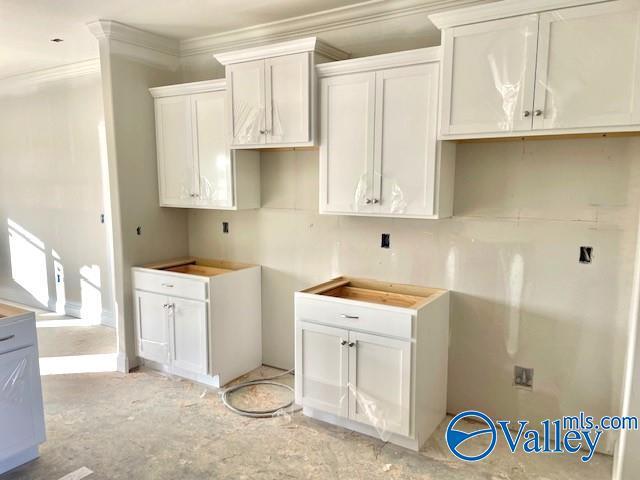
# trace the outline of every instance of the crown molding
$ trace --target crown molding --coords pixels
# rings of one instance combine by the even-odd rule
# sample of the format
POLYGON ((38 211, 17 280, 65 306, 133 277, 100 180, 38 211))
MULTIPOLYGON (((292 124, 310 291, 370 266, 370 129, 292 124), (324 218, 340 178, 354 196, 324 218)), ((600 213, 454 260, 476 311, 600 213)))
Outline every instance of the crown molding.
POLYGON ((158 98, 201 93, 226 90, 226 81, 223 77, 223 79, 210 80, 172 85, 159 87, 150 88, 149 91, 154 98, 158 98))
POLYGON ((200 37, 182 40, 180 44, 180 55, 184 56, 229 51, 263 45, 267 43, 281 41, 314 35, 323 32, 377 22, 381 22, 400 17, 418 14, 428 14, 452 8, 468 5, 486 4, 487 0, 371 0, 365 2, 287 19, 200 37))
POLYGON ((486 4, 476 5, 458 9, 431 14, 428 19, 438 28, 443 29, 468 24, 477 23, 485 21, 553 10, 596 3, 602 3, 609 0, 529 0, 525 1, 519 0, 502 0, 486 4))
POLYGON ((317 52, 332 60, 343 60, 349 58, 349 54, 343 51, 318 40, 317 37, 309 37, 304 39, 294 40, 229 52, 216 54, 214 56, 218 62, 224 65, 250 61, 279 56, 307 52, 317 52))
POLYGON ((178 40, 161 36, 111 20, 99 20, 86 25, 90 32, 100 41, 108 44, 110 53, 127 56, 141 62, 174 70, 178 68, 180 51, 178 40))
POLYGON ((431 62, 439 62, 442 58, 442 47, 430 47, 425 48, 386 54, 358 58, 335 62, 331 62, 320 64, 315 67, 317 72, 318 78, 322 78, 339 75, 364 72, 381 69, 401 67, 423 64, 431 62))
POLYGON ((100 60, 97 58, 79 62, 20 74, 7 77, 0 79, 0 93, 17 88, 30 87, 46 83, 65 79, 81 77, 100 73, 100 60))

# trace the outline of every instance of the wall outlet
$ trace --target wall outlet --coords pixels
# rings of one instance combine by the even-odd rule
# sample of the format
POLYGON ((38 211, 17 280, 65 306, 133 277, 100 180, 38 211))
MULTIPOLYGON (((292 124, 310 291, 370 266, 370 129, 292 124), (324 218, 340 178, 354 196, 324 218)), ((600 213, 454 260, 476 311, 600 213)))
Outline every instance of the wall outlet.
POLYGON ((226 234, 230 233, 229 232, 229 222, 225 222, 227 221, 223 222, 222 223, 222 232, 226 234))
POLYGON ((580 249, 579 258, 579 262, 585 264, 590 264, 592 261, 593 251, 593 247, 589 246, 581 246, 580 249))
POLYGON ((390 248, 390 234, 386 233, 382 233, 381 238, 381 248, 390 248))
POLYGON ((534 369, 519 366, 515 366, 514 371, 514 386, 528 389, 533 390, 533 381, 534 369))

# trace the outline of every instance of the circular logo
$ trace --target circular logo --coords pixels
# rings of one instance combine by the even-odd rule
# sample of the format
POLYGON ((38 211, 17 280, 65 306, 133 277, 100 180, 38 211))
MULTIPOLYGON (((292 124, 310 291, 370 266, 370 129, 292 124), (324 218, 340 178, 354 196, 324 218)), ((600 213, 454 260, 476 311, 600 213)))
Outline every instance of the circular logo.
POLYGON ((465 411, 455 416, 448 425, 445 436, 447 444, 451 452, 457 457, 464 461, 473 462, 481 460, 491 454, 495 447, 497 442, 497 431, 493 422, 488 416, 481 412, 475 411, 465 411), (458 450, 468 439, 490 434, 491 439, 487 448, 479 454, 473 455, 465 455, 458 450), (467 419, 474 420, 473 426, 477 421, 480 429, 469 432, 460 430, 455 428, 457 423, 463 419, 467 419))

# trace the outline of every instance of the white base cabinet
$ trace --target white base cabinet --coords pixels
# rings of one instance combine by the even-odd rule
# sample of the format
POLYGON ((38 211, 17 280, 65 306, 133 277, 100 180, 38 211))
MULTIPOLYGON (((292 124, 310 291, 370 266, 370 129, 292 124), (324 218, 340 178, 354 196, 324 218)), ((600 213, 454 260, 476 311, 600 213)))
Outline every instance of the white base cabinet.
POLYGON ((137 354, 149 365, 167 372, 219 387, 261 365, 261 268, 257 266, 221 261, 188 258, 133 268, 133 275, 137 349, 137 354))
POLYGON ((296 322, 295 395, 305 414, 326 421, 417 450, 422 446, 446 415, 446 388, 449 326, 449 294, 443 290, 344 277, 295 293, 295 318, 296 322))
POLYGON ((436 47, 323 64, 316 68, 320 81, 320 213, 415 218, 442 218, 452 215, 455 144, 437 142, 437 118, 441 49, 436 47))
POLYGON ((45 441, 45 427, 35 319, 35 313, 0 304, 0 475, 39 456, 38 446, 45 441))
POLYGON ((230 210, 260 208, 260 170, 259 153, 250 151, 236 152, 230 150, 226 116, 226 84, 224 80, 209 81, 159 87, 150 89, 155 105, 157 156, 160 205, 166 207, 201 208, 230 210))

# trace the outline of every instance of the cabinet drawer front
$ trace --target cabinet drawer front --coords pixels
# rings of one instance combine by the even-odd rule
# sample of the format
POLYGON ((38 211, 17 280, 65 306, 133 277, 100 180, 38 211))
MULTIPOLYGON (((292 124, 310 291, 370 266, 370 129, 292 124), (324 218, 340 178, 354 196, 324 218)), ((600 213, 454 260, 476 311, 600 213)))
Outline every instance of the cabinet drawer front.
POLYGON ((0 324, 0 354, 36 344, 36 336, 35 323, 31 320, 27 320, 4 324, 0 324))
POLYGON ((390 336, 402 338, 412 338, 412 315, 408 313, 396 312, 382 309, 363 307, 359 305, 328 300, 319 300, 303 298, 297 298, 296 303, 296 317, 299 321, 314 322, 337 326, 341 328, 360 330, 390 336))
POLYGON ((148 291, 173 296, 203 300, 207 300, 207 283, 204 281, 200 281, 172 276, 135 271, 134 274, 134 288, 140 290, 148 291))

